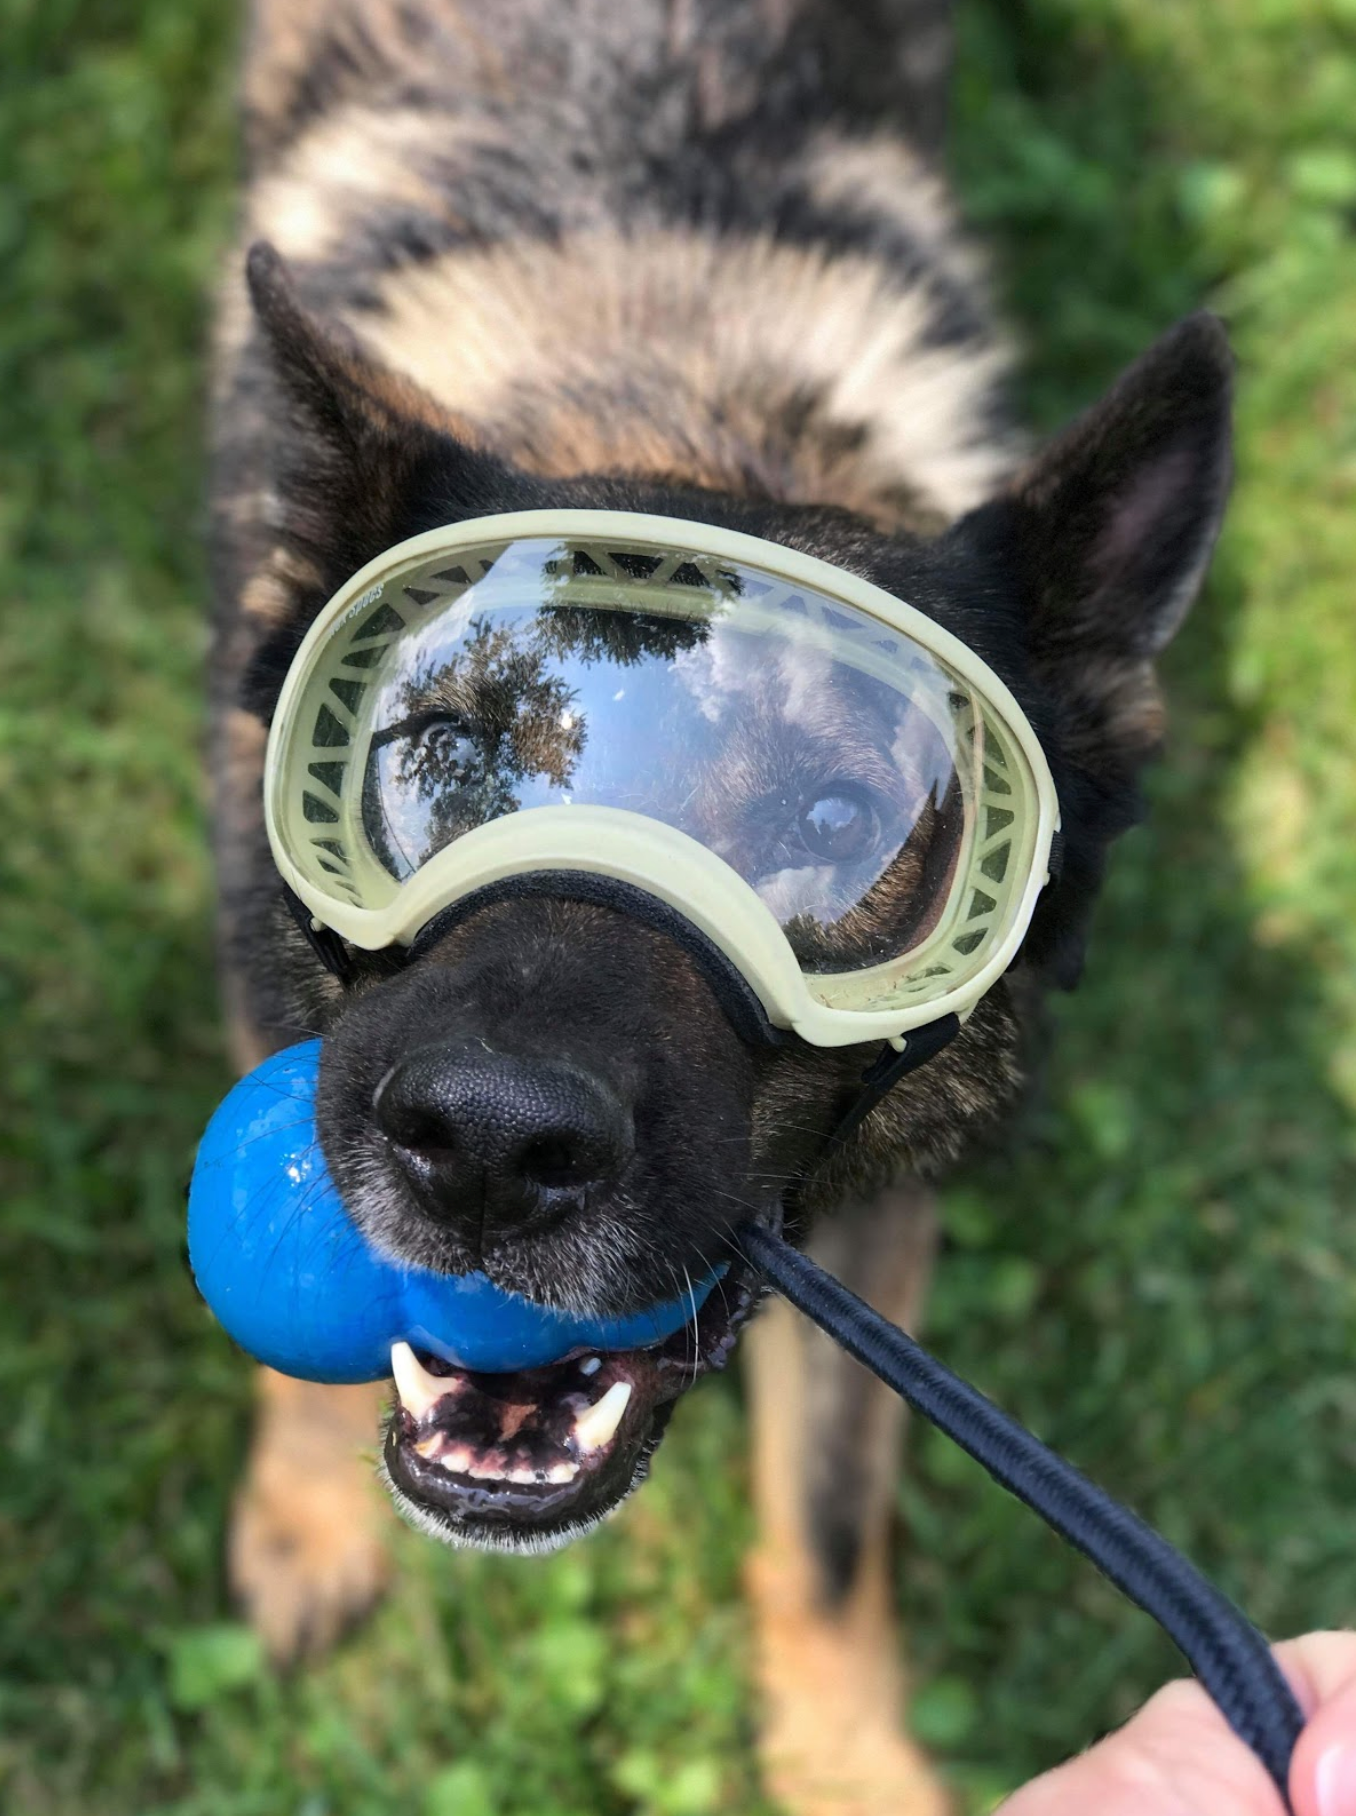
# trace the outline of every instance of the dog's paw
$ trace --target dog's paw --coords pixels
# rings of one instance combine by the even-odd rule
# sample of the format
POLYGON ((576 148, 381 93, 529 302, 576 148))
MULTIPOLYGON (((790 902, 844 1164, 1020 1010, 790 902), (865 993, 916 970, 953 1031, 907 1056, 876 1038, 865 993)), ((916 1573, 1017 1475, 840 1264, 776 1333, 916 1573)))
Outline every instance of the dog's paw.
POLYGON ((895 1633, 889 1621, 864 1621, 859 1607, 838 1618, 826 1615, 806 1592, 803 1574, 763 1552, 748 1560, 747 1585, 755 1620, 758 1676, 762 1707, 759 1740, 760 1767, 766 1792, 787 1816, 948 1816, 952 1802, 925 1755, 902 1732, 901 1677, 895 1633))
POLYGON ((340 1388, 295 1382, 262 1370, 260 1418, 244 1484, 235 1502, 229 1544, 229 1573, 233 1591, 273 1659, 280 1664, 323 1652, 381 1596, 389 1576, 388 1533, 392 1518, 369 1461, 384 1393, 380 1387, 340 1388))

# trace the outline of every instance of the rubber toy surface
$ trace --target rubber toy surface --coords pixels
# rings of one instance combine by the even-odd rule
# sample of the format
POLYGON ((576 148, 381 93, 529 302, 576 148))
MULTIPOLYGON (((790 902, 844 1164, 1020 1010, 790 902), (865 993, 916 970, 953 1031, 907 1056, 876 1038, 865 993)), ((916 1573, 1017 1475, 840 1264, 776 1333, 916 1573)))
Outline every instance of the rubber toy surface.
POLYGON ((697 1285, 693 1293, 629 1316, 597 1319, 561 1313, 502 1290, 481 1273, 452 1277, 395 1264, 373 1252, 347 1214, 321 1154, 312 1114, 321 1043, 313 1040, 275 1054, 235 1086, 215 1112, 200 1144, 189 1196, 189 1257, 200 1292, 227 1332, 257 1359, 285 1374, 328 1383, 372 1381, 390 1375, 390 1346, 399 1339, 462 1368, 491 1373, 545 1366, 581 1349, 615 1350, 653 1345, 681 1328, 705 1299, 718 1274, 697 1285))

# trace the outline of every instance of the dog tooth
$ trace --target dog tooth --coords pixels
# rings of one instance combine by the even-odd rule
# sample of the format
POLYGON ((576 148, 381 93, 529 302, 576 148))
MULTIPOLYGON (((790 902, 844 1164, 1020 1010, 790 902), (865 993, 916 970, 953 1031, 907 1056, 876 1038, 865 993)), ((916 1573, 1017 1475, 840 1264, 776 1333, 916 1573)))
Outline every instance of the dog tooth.
POLYGON ((477 1479, 492 1481, 515 1480, 514 1476, 502 1452, 489 1451, 472 1460, 469 1473, 477 1479))
POLYGON ((602 1398, 577 1416, 574 1423, 573 1434, 581 1449, 587 1451, 595 1451, 606 1445, 616 1432, 632 1392, 630 1382, 620 1381, 613 1384, 602 1398))
POLYGON ((546 1481, 552 1484, 562 1484, 572 1480, 580 1473, 578 1464, 571 1462, 561 1462, 551 1466, 545 1476, 546 1481))
POLYGON ((401 1341, 391 1345, 391 1366, 401 1404, 419 1424, 438 1402, 455 1389, 456 1383, 453 1379, 434 1376, 423 1367, 408 1343, 401 1341))
POLYGON ((414 1444, 415 1451, 428 1460, 432 1460, 439 1449, 442 1441, 441 1433, 436 1432, 414 1444))
POLYGON ((587 1376, 592 1376, 602 1367, 601 1358, 597 1356, 591 1356, 581 1360, 579 1366, 580 1372, 587 1376))

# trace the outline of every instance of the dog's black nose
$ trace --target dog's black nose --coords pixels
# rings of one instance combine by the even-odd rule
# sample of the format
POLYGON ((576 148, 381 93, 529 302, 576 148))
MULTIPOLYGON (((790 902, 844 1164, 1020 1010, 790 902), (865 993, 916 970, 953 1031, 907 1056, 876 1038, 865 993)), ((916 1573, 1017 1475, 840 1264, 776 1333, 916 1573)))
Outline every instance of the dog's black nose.
POLYGON ((455 1227, 474 1247, 493 1243, 494 1237, 551 1223, 583 1206, 586 1196, 616 1181, 634 1148, 630 1111, 604 1082, 569 1062, 497 1054, 480 1046, 434 1044, 416 1051, 389 1072, 375 1093, 374 1108, 378 1125, 391 1141, 427 1213, 455 1227))

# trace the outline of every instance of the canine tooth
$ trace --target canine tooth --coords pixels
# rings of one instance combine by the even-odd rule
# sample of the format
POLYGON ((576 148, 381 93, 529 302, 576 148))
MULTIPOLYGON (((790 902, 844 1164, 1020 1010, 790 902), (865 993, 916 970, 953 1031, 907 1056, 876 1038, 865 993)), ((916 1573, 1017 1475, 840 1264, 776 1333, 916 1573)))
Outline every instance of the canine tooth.
POLYGON ((400 1341, 391 1346, 391 1366, 400 1401, 417 1423, 421 1422, 438 1402, 454 1389, 455 1382, 429 1374, 418 1360, 408 1342, 400 1341))
POLYGON ((620 1381, 613 1384, 600 1401, 586 1409, 576 1417, 573 1430, 575 1438, 582 1450, 589 1451, 600 1449, 610 1441, 618 1427, 631 1395, 631 1383, 620 1381))
POLYGON ((432 1460, 439 1449, 442 1441, 440 1432, 434 1433, 413 1445, 414 1450, 426 1459, 432 1460))
POLYGON ((591 1356, 582 1360, 579 1365, 580 1372, 587 1376, 593 1376, 601 1367, 601 1359, 597 1356, 591 1356))
POLYGON ((553 1484, 561 1484, 572 1480, 579 1474, 579 1466, 572 1462, 562 1462, 552 1465, 546 1473, 546 1480, 553 1484))

